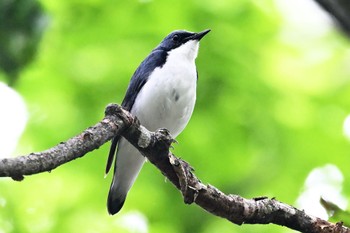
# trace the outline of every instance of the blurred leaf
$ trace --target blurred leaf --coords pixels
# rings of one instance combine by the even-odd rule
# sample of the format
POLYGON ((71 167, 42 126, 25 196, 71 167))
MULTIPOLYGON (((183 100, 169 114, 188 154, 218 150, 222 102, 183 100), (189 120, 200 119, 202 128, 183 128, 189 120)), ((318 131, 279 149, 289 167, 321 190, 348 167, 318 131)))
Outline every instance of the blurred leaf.
POLYGON ((343 222, 344 225, 349 227, 350 225, 350 212, 348 211, 343 210, 340 208, 335 204, 331 202, 326 200, 321 197, 320 200, 321 205, 326 209, 328 214, 329 214, 330 218, 329 220, 333 222, 343 222))
POLYGON ((8 83, 14 84, 20 72, 27 64, 33 60, 33 58, 37 52, 40 40, 47 23, 47 19, 39 2, 35 0, 2 0, 0 3, 0 67, 7 75, 8 83))

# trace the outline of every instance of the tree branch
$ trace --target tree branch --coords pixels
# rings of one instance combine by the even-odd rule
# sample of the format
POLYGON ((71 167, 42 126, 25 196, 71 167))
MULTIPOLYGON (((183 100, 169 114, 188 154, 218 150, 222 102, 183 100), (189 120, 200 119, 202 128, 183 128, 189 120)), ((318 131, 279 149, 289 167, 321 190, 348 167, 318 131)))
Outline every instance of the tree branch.
MULTIPOLYGON (((106 112, 106 117, 94 126, 90 127, 78 135, 70 139, 65 142, 61 142, 56 146, 44 151, 14 158, 5 158, 0 160, 0 177, 10 177, 16 180, 22 180, 24 175, 30 175, 44 172, 48 172, 65 163, 83 156, 92 150, 97 149, 102 145, 111 139, 114 135, 119 134, 132 122, 122 122, 128 120, 125 114, 116 112, 115 114, 120 114, 125 118, 114 117, 106 112)), ((115 108, 115 111, 124 111, 120 108, 115 108)))
POLYGON ((176 186, 180 190, 184 197, 184 201, 188 204, 195 203, 210 213, 224 218, 238 225, 244 224, 265 224, 272 223, 284 226, 304 233, 329 232, 350 233, 350 229, 345 227, 340 223, 334 224, 313 216, 308 215, 304 212, 286 204, 280 202, 273 198, 262 197, 250 199, 246 199, 237 195, 227 195, 211 185, 205 185, 193 174, 191 166, 186 162, 174 156, 174 155, 168 151, 174 141, 166 129, 161 129, 155 132, 151 132, 139 124, 138 120, 129 113, 117 105, 113 104, 106 107, 104 119, 94 126, 87 129, 80 134, 48 150, 41 152, 15 158, 6 158, 0 160, 0 177, 11 177, 16 180, 21 180, 26 175, 30 175, 51 170, 67 162, 80 157, 104 144, 118 134, 123 136, 130 142, 176 186))

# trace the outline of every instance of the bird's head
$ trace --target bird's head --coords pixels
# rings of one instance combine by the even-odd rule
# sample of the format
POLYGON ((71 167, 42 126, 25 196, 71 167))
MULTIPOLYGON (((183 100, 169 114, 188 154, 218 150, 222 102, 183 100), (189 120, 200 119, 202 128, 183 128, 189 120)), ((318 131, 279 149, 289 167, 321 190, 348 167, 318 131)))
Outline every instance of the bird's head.
POLYGON ((167 52, 178 53, 187 57, 195 59, 197 55, 198 52, 199 42, 209 31, 210 33, 210 29, 208 29, 201 32, 196 33, 183 30, 177 30, 172 32, 164 38, 162 42, 160 43, 156 49, 161 49, 167 51, 167 52))

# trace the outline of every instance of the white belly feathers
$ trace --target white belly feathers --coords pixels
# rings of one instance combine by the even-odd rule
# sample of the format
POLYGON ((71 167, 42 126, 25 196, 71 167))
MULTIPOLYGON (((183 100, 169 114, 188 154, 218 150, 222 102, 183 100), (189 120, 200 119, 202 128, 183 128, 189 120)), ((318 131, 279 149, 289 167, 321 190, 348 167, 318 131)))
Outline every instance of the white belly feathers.
MULTIPOLYGON (((173 62, 167 62, 161 69, 157 68, 150 76, 148 80, 141 90, 132 109, 132 114, 134 114, 147 129, 154 131, 160 128, 167 128, 174 138, 186 127, 194 108, 196 96, 196 91, 197 75, 194 61, 192 62, 178 60, 173 62)), ((172 59, 171 54, 167 58, 172 59)))

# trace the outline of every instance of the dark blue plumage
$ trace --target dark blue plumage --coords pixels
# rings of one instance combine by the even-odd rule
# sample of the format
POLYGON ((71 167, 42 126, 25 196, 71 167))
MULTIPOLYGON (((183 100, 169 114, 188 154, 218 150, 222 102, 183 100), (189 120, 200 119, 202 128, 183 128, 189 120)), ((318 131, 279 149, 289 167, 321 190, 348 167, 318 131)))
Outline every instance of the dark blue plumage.
POLYGON ((160 49, 156 49, 152 51, 152 52, 140 65, 135 72, 132 77, 122 104, 122 105, 125 109, 129 111, 131 110, 138 93, 146 82, 150 75, 157 67, 161 68, 164 64, 166 61, 167 56, 167 52, 164 50, 160 49))

